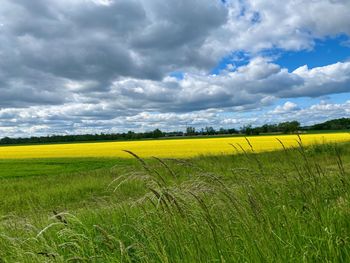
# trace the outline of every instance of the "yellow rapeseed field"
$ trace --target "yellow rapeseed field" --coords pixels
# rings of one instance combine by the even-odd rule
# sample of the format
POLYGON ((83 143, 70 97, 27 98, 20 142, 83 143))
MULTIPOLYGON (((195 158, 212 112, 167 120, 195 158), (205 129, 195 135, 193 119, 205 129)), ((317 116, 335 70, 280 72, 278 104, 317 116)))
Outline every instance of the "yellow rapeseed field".
MULTIPOLYGON (((120 157, 131 158, 131 156, 122 150, 132 151, 141 157, 152 157, 150 156, 183 158, 201 155, 234 153, 235 149, 230 144, 236 145, 238 149, 240 144, 246 150, 251 149, 244 137, 225 137, 223 138, 178 139, 164 140, 152 140, 121 142, 82 143, 68 144, 35 145, 33 146, 10 146, 0 147, 0 159, 17 159, 40 158, 84 157, 120 157)), ((295 135, 279 135, 277 136, 256 136, 248 138, 256 152, 269 151, 283 148, 277 139, 281 140, 286 147, 290 147, 297 146, 298 137, 295 135)), ((339 142, 350 141, 350 133, 332 133, 328 134, 310 134, 300 135, 304 145, 327 142, 339 142)))

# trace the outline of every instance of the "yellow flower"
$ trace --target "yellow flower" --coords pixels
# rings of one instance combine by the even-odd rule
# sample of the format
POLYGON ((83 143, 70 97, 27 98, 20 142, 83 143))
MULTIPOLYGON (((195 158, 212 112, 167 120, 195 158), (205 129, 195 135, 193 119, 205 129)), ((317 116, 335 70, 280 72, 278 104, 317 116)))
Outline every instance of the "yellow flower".
MULTIPOLYGON (((244 137, 225 137, 221 138, 175 139, 153 140, 118 142, 86 143, 62 144, 20 146, 8 146, 0 147, 0 159, 42 158, 81 157, 116 157, 131 158, 131 156, 122 150, 132 151, 141 157, 149 157, 153 156, 162 157, 170 157, 181 158, 192 157, 200 155, 217 154, 226 154, 235 153, 236 150, 231 146, 234 145, 238 151, 242 151, 242 147, 246 151, 250 151, 251 147, 244 137)), ((298 137, 295 135, 275 135, 270 136, 254 136, 248 138, 255 152, 269 151, 282 149, 282 144, 277 140, 280 140, 286 148, 298 146, 298 137)), ((327 142, 339 142, 350 141, 350 133, 331 133, 329 134, 305 134, 300 136, 304 145, 308 145, 327 142)))

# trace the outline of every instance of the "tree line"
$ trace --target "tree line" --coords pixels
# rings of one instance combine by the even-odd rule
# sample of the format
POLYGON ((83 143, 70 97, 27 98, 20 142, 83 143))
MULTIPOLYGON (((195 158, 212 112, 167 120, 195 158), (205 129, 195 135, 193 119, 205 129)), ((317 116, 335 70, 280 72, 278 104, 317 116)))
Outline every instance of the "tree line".
POLYGON ((56 135, 36 137, 20 138, 11 138, 7 137, 0 139, 0 145, 23 144, 37 144, 78 142, 101 141, 121 141, 147 139, 154 139, 167 137, 196 136, 228 135, 239 134, 250 135, 254 135, 274 133, 282 133, 287 134, 299 132, 304 132, 316 130, 343 130, 350 129, 350 118, 342 118, 328 121, 310 126, 301 127, 300 123, 297 121, 284 122, 276 124, 266 124, 262 126, 256 127, 249 125, 244 126, 239 129, 230 128, 228 129, 222 128, 216 129, 212 127, 206 127, 201 129, 197 129, 194 127, 187 127, 185 132, 180 131, 164 132, 159 129, 147 132, 137 132, 129 131, 125 133, 97 134, 67 135, 56 135))
POLYGON ((350 118, 339 118, 341 119, 336 119, 324 122, 325 123, 316 124, 312 126, 312 129, 317 130, 341 130, 350 129, 350 118))

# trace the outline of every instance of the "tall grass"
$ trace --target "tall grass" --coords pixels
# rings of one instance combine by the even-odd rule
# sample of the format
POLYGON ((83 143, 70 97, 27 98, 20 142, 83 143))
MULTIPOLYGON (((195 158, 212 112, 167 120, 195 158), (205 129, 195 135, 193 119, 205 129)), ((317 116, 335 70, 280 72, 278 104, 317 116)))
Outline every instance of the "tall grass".
POLYGON ((96 207, 77 209, 70 212, 51 211, 3 217, 0 229, 0 262, 346 262, 350 261, 350 249, 349 158, 348 145, 328 145, 305 147, 299 140, 299 147, 272 153, 256 154, 252 144, 252 150, 241 155, 217 156, 205 156, 190 160, 162 159, 155 158, 144 160, 132 153, 139 161, 140 165, 122 173, 111 170, 111 175, 116 175, 106 188, 112 198, 96 207))

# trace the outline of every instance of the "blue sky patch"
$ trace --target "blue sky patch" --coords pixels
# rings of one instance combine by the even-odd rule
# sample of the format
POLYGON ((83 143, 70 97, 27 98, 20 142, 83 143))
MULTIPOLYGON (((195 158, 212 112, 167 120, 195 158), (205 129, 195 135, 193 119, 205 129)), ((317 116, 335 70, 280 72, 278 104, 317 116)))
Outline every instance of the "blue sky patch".
POLYGON ((211 71, 211 74, 214 75, 218 75, 223 71, 228 69, 228 65, 232 64, 234 67, 235 68, 243 66, 248 64, 250 60, 250 55, 249 57, 248 53, 241 51, 237 51, 239 52, 234 52, 227 56, 221 59, 217 66, 211 71))
POLYGON ((292 71, 299 67, 307 64, 309 68, 320 67, 336 63, 345 61, 350 59, 350 45, 347 44, 349 38, 345 36, 339 36, 335 38, 328 38, 324 40, 316 40, 314 48, 312 50, 308 50, 296 52, 276 52, 279 56, 275 63, 292 71))
POLYGON ((182 80, 184 77, 184 73, 180 71, 173 71, 175 72, 171 72, 169 75, 170 77, 174 77, 179 80, 182 80))

